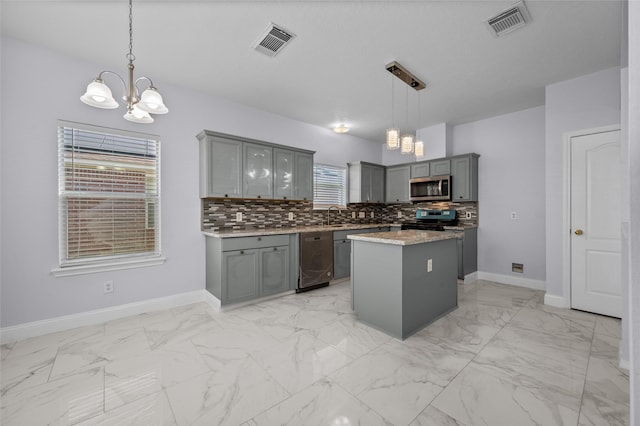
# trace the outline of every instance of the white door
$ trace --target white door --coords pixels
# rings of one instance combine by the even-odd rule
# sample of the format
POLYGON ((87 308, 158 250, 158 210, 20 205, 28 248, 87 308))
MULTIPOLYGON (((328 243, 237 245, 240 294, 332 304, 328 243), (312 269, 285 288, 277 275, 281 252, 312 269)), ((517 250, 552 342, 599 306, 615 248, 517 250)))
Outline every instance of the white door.
POLYGON ((570 145, 571 155, 571 307, 578 309, 620 318, 622 310, 621 293, 621 186, 620 163, 620 132, 618 130, 572 137, 570 145))

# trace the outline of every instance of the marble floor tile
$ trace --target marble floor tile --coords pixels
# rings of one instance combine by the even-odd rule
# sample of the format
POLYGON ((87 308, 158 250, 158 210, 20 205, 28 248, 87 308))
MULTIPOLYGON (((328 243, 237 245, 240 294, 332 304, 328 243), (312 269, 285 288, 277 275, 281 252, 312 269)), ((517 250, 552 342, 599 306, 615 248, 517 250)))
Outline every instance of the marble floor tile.
POLYGON ((430 405, 412 421, 409 426, 468 426, 462 422, 451 417, 445 413, 436 408, 432 405, 430 405))
POLYGON ((431 324, 415 334, 416 337, 424 339, 432 343, 449 349, 477 354, 498 332, 503 327, 496 325, 491 325, 474 321, 463 317, 459 317, 449 314, 431 324))
POLYGON ((291 394, 298 392, 350 362, 352 358, 322 340, 315 337, 307 331, 300 331, 279 344, 264 351, 256 351, 252 355, 261 366, 272 376, 291 394))
POLYGON ((233 367, 202 375, 166 389, 178 425, 231 425, 240 424, 249 420, 258 414, 288 398, 290 394, 257 364, 251 357, 247 357, 244 362, 233 367))
POLYGON ((526 375, 533 381, 538 381, 541 387, 547 387, 552 389, 559 388, 568 393, 578 396, 582 394, 590 352, 591 342, 569 335, 557 335, 511 326, 505 326, 482 350, 473 361, 488 368, 506 372, 514 376, 526 375))
POLYGON ((218 324, 208 313, 200 311, 190 315, 175 316, 162 322, 155 322, 146 326, 144 330, 151 349, 156 349, 162 346, 176 344, 190 339, 195 336, 202 334, 206 334, 208 331, 219 327, 218 324))
POLYGON ((580 406, 580 397, 540 387, 538 383, 525 376, 515 376, 505 372, 486 369, 472 361, 445 389, 433 402, 432 405, 454 419, 467 425, 517 426, 540 425, 550 426, 559 425, 573 425, 577 423, 580 406))
POLYGON ((458 308, 451 312, 450 315, 456 317, 464 318, 474 322, 501 327, 508 323, 513 316, 518 312, 518 308, 490 305, 478 302, 477 300, 467 300, 459 301, 458 308))
POLYGON ((533 297, 540 292, 536 290, 519 287, 479 280, 476 295, 478 302, 493 305, 516 308, 522 307, 533 297))
POLYGON ((392 338, 386 334, 362 323, 356 320, 355 315, 343 315, 336 320, 325 325, 317 330, 317 336, 321 339, 331 344, 347 355, 353 358, 360 357, 384 343, 389 342, 392 338))
POLYGON ((17 392, 10 393, 2 398, 1 402, 0 425, 48 425, 52 424, 71 425, 100 414, 104 412, 104 371, 102 367, 87 370, 17 392))
POLYGON ((592 426, 600 425, 623 426, 629 424, 629 375, 614 366, 610 359, 605 359, 592 356, 589 360, 589 364, 578 425, 592 426))
POLYGON ((166 396, 165 392, 161 390, 130 403, 115 410, 107 411, 104 413, 77 424, 79 426, 112 426, 116 425, 121 426, 173 426, 177 425, 170 405, 166 396))
POLYGON ((104 334, 105 325, 102 324, 92 326, 81 327, 30 338, 16 342, 13 346, 11 352, 7 357, 19 357, 31 354, 37 352, 46 352, 54 350, 61 346, 63 346, 89 339, 100 339, 104 334))
POLYGON ((572 335, 587 341, 592 340, 595 323, 595 318, 582 318, 578 319, 573 317, 524 307, 513 317, 509 323, 511 325, 532 330, 544 331, 553 334, 557 334, 572 335))
POLYGON ((36 349, 35 351, 18 356, 10 356, 0 362, 0 396, 4 397, 9 393, 23 390, 32 386, 40 385, 48 381, 57 353, 57 346, 36 349))
POLYGON ((8 355, 10 352, 12 348, 15 343, 6 343, 8 344, 4 344, 0 345, 0 360, 4 360, 8 355))
POLYGON ((257 426, 288 425, 292 426, 359 425, 375 426, 380 425, 392 425, 364 403, 351 395, 329 380, 322 379, 286 400, 262 413, 242 426, 257 426))
POLYGON ((122 332, 106 336, 96 336, 61 346, 58 351, 51 373, 51 379, 58 378, 69 374, 73 374, 84 369, 100 366, 104 366, 107 362, 131 357, 137 355, 144 355, 150 352, 149 344, 143 330, 135 329, 128 332, 122 332))
POLYGON ((169 321, 175 318, 171 310, 163 310, 154 312, 140 314, 105 322, 105 334, 107 335, 116 334, 125 331, 129 331, 135 329, 143 329, 148 326, 157 323, 169 321))
POLYGON ((620 338, 621 336, 621 321, 620 319, 603 316, 598 316, 596 320, 596 325, 594 333, 598 334, 604 334, 615 337, 620 338))

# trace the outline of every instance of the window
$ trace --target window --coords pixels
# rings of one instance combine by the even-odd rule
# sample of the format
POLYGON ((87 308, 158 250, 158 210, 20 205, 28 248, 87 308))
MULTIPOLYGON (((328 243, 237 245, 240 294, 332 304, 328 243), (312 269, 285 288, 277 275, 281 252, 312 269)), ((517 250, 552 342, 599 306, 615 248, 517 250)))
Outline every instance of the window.
POLYGON ((59 257, 61 267, 115 264, 160 257, 160 242, 159 215, 160 209, 159 186, 159 163, 160 147, 159 138, 155 136, 61 121, 58 128, 59 200, 59 257))
POLYGON ((325 209, 332 205, 336 205, 342 207, 346 207, 346 168, 322 164, 314 164, 314 209, 325 209))

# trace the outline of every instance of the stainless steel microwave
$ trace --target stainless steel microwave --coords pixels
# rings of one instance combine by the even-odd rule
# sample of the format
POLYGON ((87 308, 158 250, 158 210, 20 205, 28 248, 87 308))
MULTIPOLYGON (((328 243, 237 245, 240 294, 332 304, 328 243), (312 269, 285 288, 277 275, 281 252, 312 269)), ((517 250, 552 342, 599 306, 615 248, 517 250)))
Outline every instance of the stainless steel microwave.
POLYGON ((439 176, 410 179, 410 199, 415 202, 424 201, 434 201, 451 200, 451 176, 447 175, 439 176))

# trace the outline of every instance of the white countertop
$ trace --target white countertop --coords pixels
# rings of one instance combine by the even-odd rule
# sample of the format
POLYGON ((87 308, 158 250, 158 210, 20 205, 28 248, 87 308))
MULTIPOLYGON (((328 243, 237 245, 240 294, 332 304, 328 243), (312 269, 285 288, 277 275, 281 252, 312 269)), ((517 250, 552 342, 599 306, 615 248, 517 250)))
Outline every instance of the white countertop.
POLYGON ((386 244, 399 245, 411 245, 427 243, 449 239, 458 238, 457 233, 453 232, 439 231, 409 230, 402 230, 400 231, 395 231, 374 233, 350 235, 346 238, 353 240, 363 241, 386 244))

